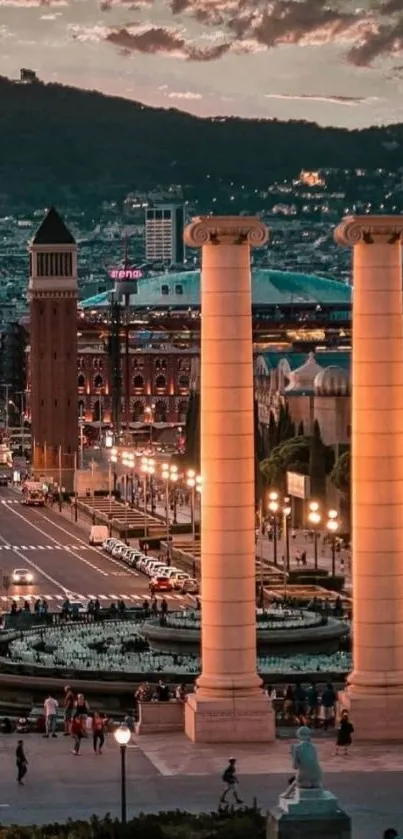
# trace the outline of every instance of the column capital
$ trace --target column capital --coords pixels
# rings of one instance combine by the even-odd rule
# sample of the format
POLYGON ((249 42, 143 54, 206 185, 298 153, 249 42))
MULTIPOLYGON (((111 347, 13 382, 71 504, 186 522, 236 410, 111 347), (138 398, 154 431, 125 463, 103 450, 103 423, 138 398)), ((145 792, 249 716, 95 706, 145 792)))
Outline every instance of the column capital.
POLYGON ((394 244, 402 241, 403 235, 403 216, 387 215, 368 215, 363 216, 345 216, 334 231, 334 238, 337 244, 344 246, 354 246, 358 244, 394 244))
POLYGON ((252 247, 260 247, 267 243, 269 236, 269 229, 257 217, 227 216, 201 216, 193 219, 191 223, 185 228, 184 237, 185 244, 190 247, 202 247, 206 245, 218 245, 222 244, 231 245, 248 245, 252 247))

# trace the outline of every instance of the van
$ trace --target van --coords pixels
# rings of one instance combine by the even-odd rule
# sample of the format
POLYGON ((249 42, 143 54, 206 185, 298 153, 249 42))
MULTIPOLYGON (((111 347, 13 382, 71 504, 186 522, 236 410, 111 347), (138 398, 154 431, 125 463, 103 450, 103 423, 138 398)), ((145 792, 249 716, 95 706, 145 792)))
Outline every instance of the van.
POLYGON ((108 527, 105 525, 92 525, 89 536, 89 545, 95 545, 102 546, 104 542, 108 539, 109 533, 108 527))

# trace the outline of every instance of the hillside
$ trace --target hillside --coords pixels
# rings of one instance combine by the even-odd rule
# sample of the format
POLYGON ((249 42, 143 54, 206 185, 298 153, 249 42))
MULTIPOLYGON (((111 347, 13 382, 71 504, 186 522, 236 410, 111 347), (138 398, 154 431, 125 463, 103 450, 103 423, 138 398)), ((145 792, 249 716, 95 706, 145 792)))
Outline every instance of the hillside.
POLYGON ((176 110, 153 109, 138 103, 58 85, 20 85, 0 77, 0 206, 34 208, 52 202, 64 206, 76 203, 88 207, 96 206, 104 199, 121 200, 128 191, 173 183, 189 184, 200 197, 208 196, 219 178, 252 187, 264 188, 275 179, 295 175, 302 168, 335 167, 398 168, 402 163, 403 125, 352 132, 340 129, 322 128, 310 123, 231 119, 201 119, 176 110))

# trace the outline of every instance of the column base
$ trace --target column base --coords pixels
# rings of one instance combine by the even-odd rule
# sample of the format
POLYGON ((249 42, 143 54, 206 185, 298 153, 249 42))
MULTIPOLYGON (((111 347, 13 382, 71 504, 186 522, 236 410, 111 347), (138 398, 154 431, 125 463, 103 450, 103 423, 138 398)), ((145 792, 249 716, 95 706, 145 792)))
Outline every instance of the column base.
POLYGON ((275 738, 275 717, 270 702, 263 693, 245 697, 237 697, 231 696, 216 699, 204 698, 195 694, 188 696, 185 708, 185 733, 193 742, 210 743, 235 743, 273 742, 275 738))
POLYGON ((390 690, 371 689, 355 691, 353 686, 349 686, 345 691, 338 693, 338 717, 343 710, 348 710, 350 719, 354 727, 353 742, 401 743, 403 742, 403 691, 396 691, 395 687, 390 690))

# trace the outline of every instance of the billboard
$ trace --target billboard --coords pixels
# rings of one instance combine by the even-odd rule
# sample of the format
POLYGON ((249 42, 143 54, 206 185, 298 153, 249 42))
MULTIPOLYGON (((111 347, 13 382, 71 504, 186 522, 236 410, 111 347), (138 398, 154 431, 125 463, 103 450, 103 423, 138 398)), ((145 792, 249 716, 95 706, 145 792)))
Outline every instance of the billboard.
POLYGON ((310 477, 297 473, 287 471, 287 492, 289 496, 302 499, 308 499, 310 496, 310 477))
POLYGON ((114 290, 119 296, 137 294, 138 290, 138 280, 143 277, 143 273, 140 269, 133 267, 125 267, 123 268, 112 268, 109 272, 110 279, 114 280, 115 286, 114 290))

